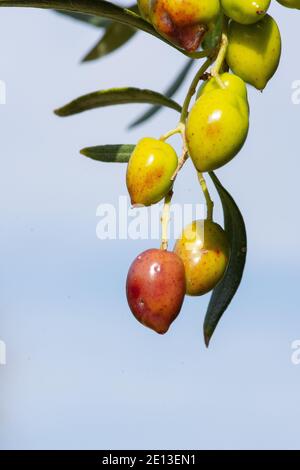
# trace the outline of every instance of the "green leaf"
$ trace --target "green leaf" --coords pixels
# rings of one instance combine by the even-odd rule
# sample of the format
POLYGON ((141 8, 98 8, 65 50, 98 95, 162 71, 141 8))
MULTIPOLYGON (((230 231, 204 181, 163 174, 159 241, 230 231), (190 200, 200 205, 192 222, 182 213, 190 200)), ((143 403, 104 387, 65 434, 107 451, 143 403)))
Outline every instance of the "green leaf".
POLYGON ((229 305, 237 291, 242 278, 246 260, 247 248, 247 238, 245 225, 242 214, 232 197, 228 192, 221 184, 219 180, 215 174, 211 171, 210 176, 215 185, 222 202, 224 217, 225 229, 229 238, 231 246, 231 253, 228 267, 224 277, 214 290, 211 297, 204 323, 204 335, 206 347, 208 346, 212 336, 223 314, 229 305))
POLYGON ((130 40, 136 33, 136 29, 123 25, 119 23, 111 23, 107 28, 105 34, 101 38, 85 57, 83 58, 82 62, 92 61, 93 60, 98 59, 113 52, 118 49, 130 40))
POLYGON ((96 161, 105 162, 127 163, 136 145, 118 144, 120 145, 108 145, 89 147, 85 148, 80 151, 81 154, 96 161))
POLYGON ((21 0, 0 0, 0 7, 24 7, 58 10, 79 13, 102 17, 129 26, 139 29, 152 35, 158 38, 172 47, 186 55, 190 55, 187 52, 179 48, 163 37, 155 30, 151 24, 146 21, 139 15, 127 9, 122 8, 107 1, 101 0, 21 0))
MULTIPOLYGON (((183 83, 185 79, 193 64, 193 60, 189 60, 185 65, 176 78, 171 84, 164 94, 166 96, 171 99, 179 89, 183 83)), ((152 117, 162 109, 160 105, 153 106, 133 122, 129 126, 129 130, 141 124, 146 121, 152 117)))
POLYGON ((96 108, 120 104, 143 103, 158 104, 175 110, 179 112, 181 111, 181 106, 174 101, 158 93, 151 90, 134 88, 113 88, 111 89, 99 91, 82 96, 62 107, 54 111, 58 116, 64 117, 79 113, 96 108))
POLYGON ((72 19, 74 19, 81 22, 86 23, 99 28, 103 28, 110 24, 110 21, 100 17, 88 15, 87 14, 79 13, 64 11, 58 11, 60 10, 54 12, 57 13, 72 19))
MULTIPOLYGON (((125 25, 115 22, 111 23, 108 23, 106 29, 105 33, 87 55, 83 58, 82 62, 92 61, 93 60, 98 59, 113 52, 121 47, 126 43, 136 34, 137 30, 129 26, 125 25)), ((136 13, 140 13, 139 12, 137 4, 135 4, 127 9, 136 13)))

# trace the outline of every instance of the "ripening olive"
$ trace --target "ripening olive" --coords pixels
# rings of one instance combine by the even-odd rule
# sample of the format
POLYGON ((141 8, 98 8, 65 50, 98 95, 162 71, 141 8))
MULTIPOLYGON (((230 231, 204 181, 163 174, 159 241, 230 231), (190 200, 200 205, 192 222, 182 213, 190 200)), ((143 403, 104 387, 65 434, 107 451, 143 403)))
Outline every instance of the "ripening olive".
POLYGON ((151 0, 137 0, 138 5, 141 16, 147 21, 150 21, 150 4, 151 0))
MULTIPOLYGON (((231 73, 226 72, 220 75, 221 80, 227 90, 239 96, 247 102, 248 98, 247 88, 244 81, 239 77, 231 73)), ((211 91, 220 89, 220 86, 214 77, 213 77, 208 80, 204 82, 199 89, 197 95, 198 98, 204 94, 211 91)))
POLYGON ((267 12, 270 5, 271 0, 221 0, 221 4, 225 13, 228 17, 241 24, 252 24, 257 22, 261 20, 267 12))
POLYGON ((184 230, 180 238, 176 243, 174 251, 182 260, 185 268, 186 284, 186 294, 193 296, 199 296, 205 294, 214 288, 222 278, 227 268, 230 254, 230 248, 227 236, 225 232, 220 225, 208 220, 198 220, 187 226, 184 230))
POLYGON ((181 309, 185 294, 185 274, 183 264, 181 260, 175 253, 163 250, 155 249, 150 249, 139 255, 134 261, 129 270, 127 278, 126 289, 128 304, 133 314, 139 322, 160 334, 163 334, 167 332, 171 324, 177 317, 181 309))
POLYGON ((232 21, 229 26, 229 32, 228 36, 229 42, 226 59, 231 70, 245 81, 260 90, 264 89, 268 82, 277 70, 280 61, 281 53, 281 38, 279 29, 274 19, 267 14, 260 22, 252 25, 242 25, 232 21))
POLYGON ((220 11, 220 4, 219 0, 152 0, 150 9, 151 13, 151 21, 158 32, 169 40, 190 52, 195 51, 200 45, 205 35, 212 27, 217 18, 220 11))
POLYGON ((192 108, 188 117, 186 129, 186 135, 189 153, 197 170, 201 172, 205 172, 214 170, 222 166, 234 158, 242 147, 247 137, 249 126, 249 108, 247 102, 239 96, 225 89, 216 89, 200 96, 192 108))
POLYGON ((172 146, 160 140, 149 138, 143 138, 138 143, 130 158, 127 169, 127 174, 126 179, 128 191, 133 205, 141 205, 148 206, 156 203, 166 196, 172 186, 171 178, 175 172, 178 162, 178 158, 176 153, 172 146))

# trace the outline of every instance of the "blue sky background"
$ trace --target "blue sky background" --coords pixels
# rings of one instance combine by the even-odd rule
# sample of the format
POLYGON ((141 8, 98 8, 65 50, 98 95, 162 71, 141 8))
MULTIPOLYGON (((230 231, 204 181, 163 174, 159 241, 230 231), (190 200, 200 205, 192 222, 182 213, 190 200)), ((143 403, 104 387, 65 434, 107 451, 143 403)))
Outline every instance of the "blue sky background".
MULTIPOLYGON (((53 109, 84 93, 107 87, 129 85, 163 90, 185 61, 184 57, 153 38, 141 33, 120 51, 98 62, 79 66, 79 60, 99 37, 98 30, 45 11, 13 9, 0 9, 0 78, 7 84, 7 104, 0 106, 1 137, 0 208, 0 338, 7 344, 7 366, 0 366, 0 449, 81 448, 143 448, 198 449, 299 448, 300 405, 300 367, 291 363, 291 342, 300 338, 299 265, 299 137, 300 105, 291 104, 292 82, 300 79, 299 38, 300 12, 284 9, 274 2, 271 10, 279 23, 283 38, 283 53, 280 69, 263 94, 249 89, 251 108, 251 129, 247 143, 239 156, 229 165, 218 171, 218 175, 237 200, 244 214, 248 229, 249 255, 245 276, 240 290, 217 330, 209 350, 205 349, 202 338, 202 325, 208 298, 187 299, 181 315, 166 336, 159 337, 136 322, 126 304, 124 285, 128 267, 135 256, 150 246, 148 241, 99 241, 96 237, 96 207, 103 202, 115 204, 119 195, 125 195, 125 166, 102 165, 79 156, 78 149, 88 145, 125 142, 133 143, 145 135, 158 136, 176 124, 176 113, 165 110, 154 120, 131 132, 126 131, 126 124, 145 108, 141 105, 109 108, 93 111, 63 120, 53 115, 53 109)), ((175 202, 198 202, 201 195, 190 162, 176 183, 175 202)), ((182 102, 184 89, 176 98, 182 102)))

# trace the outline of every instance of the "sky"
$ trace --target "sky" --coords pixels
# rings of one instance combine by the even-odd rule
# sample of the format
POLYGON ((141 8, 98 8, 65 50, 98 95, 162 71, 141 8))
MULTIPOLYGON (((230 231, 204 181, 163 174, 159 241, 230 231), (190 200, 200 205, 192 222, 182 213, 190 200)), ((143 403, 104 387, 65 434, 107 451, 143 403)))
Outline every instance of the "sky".
MULTIPOLYGON (((79 61, 99 37, 99 30, 47 11, 2 8, 0 16, 0 79, 6 83, 6 105, 0 105, 1 138, 0 207, 0 340, 6 343, 8 364, 0 366, 0 449, 299 449, 299 422, 300 366, 292 362, 292 342, 300 339, 299 264, 299 134, 300 104, 292 103, 293 83, 300 79, 299 43, 300 35, 300 12, 282 8, 273 1, 271 11, 280 26, 283 42, 282 58, 278 72, 262 94, 250 88, 251 126, 248 139, 240 155, 216 173, 234 197, 244 215, 249 239, 249 254, 241 288, 222 320, 207 351, 203 343, 202 324, 209 297, 186 299, 182 312, 166 336, 158 336, 135 321, 126 303, 124 285, 129 265, 140 252, 159 243, 151 240, 99 240, 96 235, 99 204, 117 204, 119 196, 126 196, 125 166, 95 163, 79 154, 81 147, 111 143, 134 143, 144 136, 158 136, 175 126, 177 117, 174 111, 164 110, 157 117, 132 131, 127 131, 127 124, 146 108, 143 104, 100 109, 65 119, 58 118, 52 111, 75 97, 95 90, 128 85, 163 91, 187 59, 151 36, 140 33, 119 51, 99 61, 82 65, 79 61)), ((174 202, 181 204, 203 202, 192 166, 189 162, 176 182, 174 202)), ((188 80, 175 98, 182 103, 188 80)), ((220 209, 217 205, 216 218, 222 222, 220 209)))

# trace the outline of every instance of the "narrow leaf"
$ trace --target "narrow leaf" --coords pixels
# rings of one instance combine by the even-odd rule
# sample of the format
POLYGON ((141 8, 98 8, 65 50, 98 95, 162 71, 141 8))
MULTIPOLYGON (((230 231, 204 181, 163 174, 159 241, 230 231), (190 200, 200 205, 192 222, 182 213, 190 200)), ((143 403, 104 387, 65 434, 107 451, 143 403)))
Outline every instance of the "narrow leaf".
POLYGON ((97 27, 101 28, 105 27, 110 23, 109 20, 96 16, 92 16, 87 14, 71 12, 72 11, 61 11, 57 10, 55 12, 71 19, 74 19, 81 22, 97 27))
MULTIPOLYGON (((166 96, 171 99, 179 89, 183 83, 185 79, 193 64, 193 60, 189 60, 185 65, 176 78, 171 84, 164 94, 166 96)), ((150 108, 143 114, 133 122, 129 126, 129 130, 141 124, 146 121, 152 117, 161 110, 161 106, 155 105, 150 108)))
POLYGON ((206 347, 208 346, 212 336, 223 314, 229 305, 237 291, 242 278, 246 260, 247 246, 247 238, 245 225, 242 214, 232 197, 228 192, 221 184, 219 180, 215 174, 211 171, 210 175, 220 196, 223 208, 225 229, 229 238, 231 246, 231 253, 228 267, 224 277, 214 290, 211 297, 204 323, 204 335, 206 347))
POLYGON ((83 149, 79 152, 83 155, 94 160, 102 162, 109 162, 124 163, 128 162, 131 155, 135 147, 135 145, 118 144, 120 145, 109 145, 89 147, 83 149))
POLYGON ((113 52, 118 49, 129 41, 136 33, 136 29, 123 25, 119 23, 111 23, 107 28, 105 34, 101 38, 85 57, 83 58, 82 62, 92 61, 93 60, 98 59, 113 52))
MULTIPOLYGON (((105 56, 113 52, 118 49, 130 40, 134 36, 137 31, 136 29, 126 25, 116 22, 111 23, 107 25, 105 33, 87 55, 83 58, 82 62, 91 61, 105 56)), ((127 9, 135 13, 139 13, 138 5, 136 3, 127 9)))
POLYGON ((181 49, 163 37, 155 30, 151 24, 146 21, 139 15, 127 9, 122 8, 110 2, 102 0, 22 0, 0 0, 0 7, 22 7, 58 10, 80 13, 101 17, 130 26, 141 30, 150 34, 158 38, 172 47, 186 55, 190 55, 187 52, 181 49))
POLYGON ((78 98, 66 105, 54 111, 59 116, 64 117, 79 113, 96 108, 114 105, 137 103, 145 103, 156 104, 171 108, 179 112, 181 111, 181 106, 177 103, 161 94, 151 90, 134 88, 112 88, 114 89, 103 90, 85 95, 78 98))

